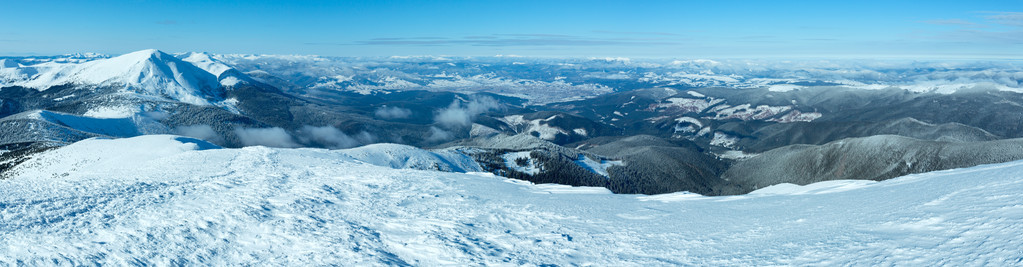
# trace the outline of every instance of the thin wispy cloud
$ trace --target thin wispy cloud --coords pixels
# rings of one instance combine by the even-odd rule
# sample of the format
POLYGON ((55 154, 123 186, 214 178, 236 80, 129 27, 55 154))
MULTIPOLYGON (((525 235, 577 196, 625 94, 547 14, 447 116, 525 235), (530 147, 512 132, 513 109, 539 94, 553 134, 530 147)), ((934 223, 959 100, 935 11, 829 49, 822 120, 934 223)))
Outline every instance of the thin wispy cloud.
POLYGON ((376 41, 391 41, 410 40, 445 40, 450 38, 444 37, 418 37, 396 38, 388 38, 384 37, 386 38, 374 38, 369 40, 376 41))
POLYGON ((584 1, 473 1, 469 4, 452 4, 447 1, 408 1, 404 4, 393 1, 246 1, 244 5, 219 1, 197 1, 195 5, 163 1, 140 0, 133 5, 113 2, 65 1, 57 9, 47 1, 7 1, 2 6, 7 10, 47 10, 43 13, 9 12, 0 17, 4 25, 19 25, 0 29, 0 48, 10 53, 60 54, 73 49, 92 49, 117 54, 136 50, 141 47, 186 51, 251 52, 267 54, 318 54, 326 56, 380 56, 433 54, 466 55, 522 54, 545 56, 719 57, 803 55, 807 46, 821 48, 814 53, 844 57, 853 54, 905 54, 925 48, 929 54, 981 54, 992 50, 1009 51, 1017 48, 1004 45, 1015 37, 999 37, 994 32, 1013 34, 1023 23, 1019 0, 910 2, 874 1, 858 2, 818 1, 813 4, 785 1, 655 1, 640 5, 626 1, 596 4, 584 1), (982 39, 968 41, 986 46, 932 46, 957 42, 956 38, 972 34, 982 39), (826 49, 804 38, 835 38, 841 40, 826 49), (112 43, 109 38, 97 38, 118 32, 131 32, 112 43), (749 35, 772 35, 778 38, 763 40, 738 38, 749 35), (82 11, 104 19, 99 20, 81 20, 82 11), (160 10, 138 23, 138 17, 123 14, 149 14, 160 10), (68 42, 53 42, 70 38, 81 48, 70 48, 68 42), (898 44, 900 38, 912 39, 916 44, 898 44), (272 14, 253 21, 253 14, 272 14))
POLYGON ((923 21, 924 23, 938 25, 944 25, 959 26, 975 28, 982 28, 988 26, 984 25, 964 20, 960 19, 943 19, 941 20, 933 20, 923 21))
POLYGON ((773 44, 780 43, 786 41, 779 36, 769 35, 750 35, 748 36, 739 36, 728 38, 729 42, 738 43, 750 43, 773 44))
POLYGON ((603 38, 557 34, 549 34, 538 33, 534 34, 501 34, 468 36, 457 38, 429 37, 394 37, 376 38, 348 43, 307 43, 312 44, 364 45, 393 45, 426 46, 460 45, 501 47, 506 46, 622 46, 645 45, 676 45, 681 44, 678 40, 663 38, 625 38, 621 37, 611 38, 603 38))
POLYGON ((990 42, 1012 44, 1016 44, 1018 45, 1023 44, 1023 28, 1010 31, 995 31, 973 30, 960 30, 943 34, 940 37, 951 40, 981 41, 990 42))
POLYGON ((757 40, 761 40, 774 39, 778 38, 778 36, 770 35, 751 35, 747 36, 742 36, 738 37, 738 39, 757 40))
POLYGON ((1023 12, 991 12, 992 14, 984 17, 988 20, 995 23, 1008 26, 1023 27, 1023 12))
POLYGON ((938 33, 934 38, 941 40, 953 42, 974 43, 990 43, 1011 44, 1018 45, 1023 44, 1023 12, 977 12, 985 15, 980 17, 984 20, 978 23, 968 21, 960 19, 950 19, 925 21, 925 23, 939 25, 954 26, 957 27, 951 30, 938 33))
POLYGON ((556 34, 531 33, 533 34, 493 34, 496 36, 501 36, 522 37, 526 37, 547 38, 578 38, 580 37, 570 35, 556 34))
POLYGON ((612 31, 600 30, 598 31, 592 31, 595 33, 607 34, 624 35, 637 35, 660 36, 670 36, 681 37, 685 35, 680 34, 664 32, 653 32, 631 31, 612 31))

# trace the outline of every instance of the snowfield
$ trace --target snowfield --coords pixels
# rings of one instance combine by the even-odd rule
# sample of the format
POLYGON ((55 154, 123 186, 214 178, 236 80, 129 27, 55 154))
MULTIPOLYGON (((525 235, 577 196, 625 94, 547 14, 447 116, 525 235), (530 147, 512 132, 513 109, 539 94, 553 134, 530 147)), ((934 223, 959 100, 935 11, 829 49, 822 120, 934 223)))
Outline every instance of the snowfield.
POLYGON ((685 193, 652 196, 614 195, 602 189, 531 184, 480 173, 448 173, 376 166, 346 155, 345 150, 248 148, 224 150, 199 140, 173 136, 143 136, 116 140, 90 139, 41 154, 17 167, 15 175, 0 182, 0 263, 11 265, 172 264, 211 265, 477 265, 773 265, 1023 265, 1023 161, 907 176, 882 182, 834 181, 806 186, 776 185, 744 196, 708 197, 685 193))

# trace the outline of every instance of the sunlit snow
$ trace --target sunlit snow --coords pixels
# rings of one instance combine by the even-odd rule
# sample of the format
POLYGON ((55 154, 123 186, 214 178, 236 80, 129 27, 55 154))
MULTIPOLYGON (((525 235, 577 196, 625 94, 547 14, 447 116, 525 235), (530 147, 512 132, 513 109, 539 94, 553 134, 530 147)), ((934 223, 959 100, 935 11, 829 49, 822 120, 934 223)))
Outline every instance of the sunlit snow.
POLYGON ((144 136, 117 140, 90 139, 38 155, 14 170, 16 174, 0 182, 0 262, 12 265, 175 264, 194 265, 478 265, 842 265, 1017 265, 1023 262, 1023 223, 1023 161, 908 176, 881 182, 836 181, 806 186, 778 185, 743 196, 709 197, 685 193, 651 196, 608 194, 605 189, 536 185, 480 173, 464 174, 389 168, 346 157, 344 150, 251 148, 221 149, 199 140, 172 136, 144 136))

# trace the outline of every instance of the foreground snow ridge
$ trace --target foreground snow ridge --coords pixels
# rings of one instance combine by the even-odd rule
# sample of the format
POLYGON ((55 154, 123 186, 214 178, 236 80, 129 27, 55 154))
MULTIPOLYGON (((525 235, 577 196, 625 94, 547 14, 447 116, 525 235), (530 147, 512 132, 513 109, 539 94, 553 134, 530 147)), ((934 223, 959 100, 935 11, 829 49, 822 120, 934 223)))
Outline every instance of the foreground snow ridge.
POLYGON ((353 265, 535 265, 546 264, 569 265, 809 265, 964 265, 1023 265, 1023 161, 908 176, 882 182, 842 181, 803 186, 781 185, 743 196, 707 197, 684 193, 651 196, 613 195, 602 189, 530 184, 481 173, 451 173, 392 168, 370 164, 346 155, 345 151, 264 148, 222 149, 199 140, 173 136, 146 136, 113 140, 91 139, 46 152, 19 166, 16 175, 0 183, 0 265, 182 264, 353 265))

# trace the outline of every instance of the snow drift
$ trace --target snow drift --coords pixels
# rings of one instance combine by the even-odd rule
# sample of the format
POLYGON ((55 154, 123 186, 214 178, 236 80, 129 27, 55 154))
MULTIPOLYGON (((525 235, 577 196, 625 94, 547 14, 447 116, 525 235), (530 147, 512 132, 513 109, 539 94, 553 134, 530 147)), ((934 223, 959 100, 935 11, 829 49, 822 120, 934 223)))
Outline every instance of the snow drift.
POLYGON ((195 139, 172 136, 145 136, 115 140, 91 139, 40 154, 16 168, 18 174, 0 182, 0 263, 13 265, 170 264, 222 265, 229 264, 305 265, 349 264, 356 265, 821 265, 966 265, 1017 265, 1023 262, 1023 238, 1023 165, 1022 161, 906 176, 881 182, 835 181, 804 187, 788 185, 767 188, 747 196, 707 197, 685 193, 650 196, 613 195, 602 189, 536 185, 479 173, 462 174, 392 168, 369 164, 345 155, 342 151, 253 147, 224 150, 195 139))

